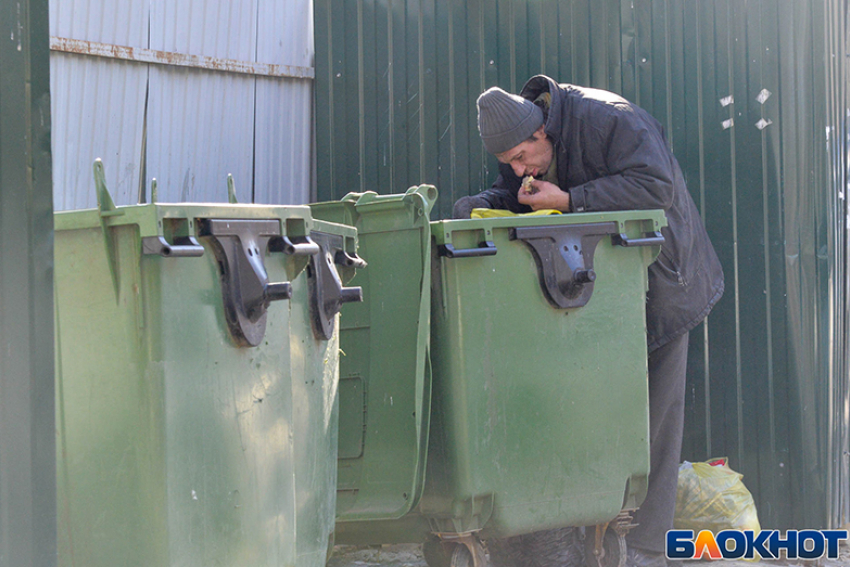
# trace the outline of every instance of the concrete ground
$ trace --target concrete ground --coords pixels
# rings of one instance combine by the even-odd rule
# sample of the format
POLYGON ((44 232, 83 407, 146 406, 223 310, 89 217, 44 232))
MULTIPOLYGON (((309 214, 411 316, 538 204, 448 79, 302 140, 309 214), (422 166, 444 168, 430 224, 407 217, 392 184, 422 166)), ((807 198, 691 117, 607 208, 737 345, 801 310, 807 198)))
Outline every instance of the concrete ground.
MULTIPOLYGON (((348 546, 337 546, 331 559, 327 567, 428 567, 422 556, 420 545, 385 545, 368 547, 348 546)), ((850 548, 842 545, 840 558, 836 560, 826 560, 805 562, 799 561, 763 561, 759 563, 740 561, 690 561, 677 564, 683 567, 752 567, 757 564, 766 567, 850 567, 850 548)))

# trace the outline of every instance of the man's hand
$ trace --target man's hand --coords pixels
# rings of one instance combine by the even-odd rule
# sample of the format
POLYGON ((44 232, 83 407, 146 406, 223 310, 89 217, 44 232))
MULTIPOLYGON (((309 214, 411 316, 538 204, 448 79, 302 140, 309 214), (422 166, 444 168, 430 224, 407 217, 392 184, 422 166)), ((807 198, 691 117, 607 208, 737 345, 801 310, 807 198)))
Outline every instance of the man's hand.
POLYGON ((528 193, 521 187, 517 194, 519 203, 530 206, 535 211, 542 209, 554 209, 563 212, 569 212, 570 208, 570 197, 569 193, 562 191, 559 187, 552 183, 546 181, 534 179, 531 183, 534 190, 532 193, 528 193))

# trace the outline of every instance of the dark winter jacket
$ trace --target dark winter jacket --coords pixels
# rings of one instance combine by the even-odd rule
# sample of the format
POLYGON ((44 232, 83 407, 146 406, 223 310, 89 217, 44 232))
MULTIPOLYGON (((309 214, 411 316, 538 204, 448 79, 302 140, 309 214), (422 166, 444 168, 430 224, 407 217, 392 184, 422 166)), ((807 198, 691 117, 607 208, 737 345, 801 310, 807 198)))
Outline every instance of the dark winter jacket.
MULTIPOLYGON (((723 272, 695 205, 686 187, 680 167, 668 147, 661 125, 644 110, 610 92, 556 83, 548 77, 540 75, 529 79, 519 95, 534 102, 547 90, 551 96, 544 130, 553 143, 557 159, 557 175, 560 189, 570 192, 572 212, 648 209, 664 209, 669 225, 662 230, 665 240, 658 258, 649 268, 649 289, 647 299, 648 350, 652 351, 693 328, 705 318, 724 291, 723 272)), ((461 198, 455 205, 454 218, 468 218, 472 207, 506 209, 516 212, 530 212, 531 208, 518 202, 517 195, 521 182, 509 165, 502 165, 493 187, 474 196, 461 198)))

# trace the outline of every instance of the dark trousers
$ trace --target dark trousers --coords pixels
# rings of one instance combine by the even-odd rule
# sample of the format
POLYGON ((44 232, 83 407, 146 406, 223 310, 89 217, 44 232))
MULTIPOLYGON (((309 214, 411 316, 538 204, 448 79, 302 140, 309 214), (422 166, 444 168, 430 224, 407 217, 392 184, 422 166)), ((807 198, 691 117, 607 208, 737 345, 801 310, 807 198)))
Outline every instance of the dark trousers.
POLYGON ((647 497, 635 515, 634 520, 639 525, 631 530, 627 537, 628 546, 651 552, 664 552, 665 533, 673 527, 678 475, 683 434, 685 385, 688 344, 688 333, 650 353, 648 360, 650 435, 650 470, 647 497))

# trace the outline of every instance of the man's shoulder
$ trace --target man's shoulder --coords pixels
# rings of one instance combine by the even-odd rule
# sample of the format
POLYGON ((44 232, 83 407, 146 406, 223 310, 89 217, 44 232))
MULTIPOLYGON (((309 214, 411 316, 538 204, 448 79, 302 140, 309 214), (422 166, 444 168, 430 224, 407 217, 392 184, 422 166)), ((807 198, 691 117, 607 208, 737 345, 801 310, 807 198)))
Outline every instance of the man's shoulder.
POLYGON ((560 84, 563 94, 574 102, 592 108, 600 107, 605 109, 625 111, 631 111, 635 108, 633 104, 621 96, 613 92, 601 89, 568 84, 560 84))

